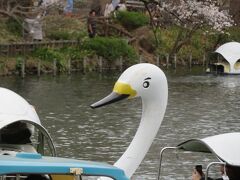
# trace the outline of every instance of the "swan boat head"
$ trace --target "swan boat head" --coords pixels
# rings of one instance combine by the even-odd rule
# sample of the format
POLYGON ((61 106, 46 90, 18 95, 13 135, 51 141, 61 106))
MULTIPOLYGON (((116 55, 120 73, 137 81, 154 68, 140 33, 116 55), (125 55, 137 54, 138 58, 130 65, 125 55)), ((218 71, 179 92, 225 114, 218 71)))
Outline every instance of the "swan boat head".
POLYGON ((109 95, 101 100, 91 105, 92 108, 97 108, 120 100, 126 98, 132 99, 130 98, 140 97, 142 100, 142 117, 137 131, 132 141, 127 149, 118 161, 113 165, 119 168, 123 169, 127 176, 130 178, 139 166, 149 149, 159 129, 164 116, 167 104, 168 93, 168 89, 167 80, 165 75, 161 69, 154 65, 145 63, 134 65, 125 70, 114 85, 113 92, 109 95))

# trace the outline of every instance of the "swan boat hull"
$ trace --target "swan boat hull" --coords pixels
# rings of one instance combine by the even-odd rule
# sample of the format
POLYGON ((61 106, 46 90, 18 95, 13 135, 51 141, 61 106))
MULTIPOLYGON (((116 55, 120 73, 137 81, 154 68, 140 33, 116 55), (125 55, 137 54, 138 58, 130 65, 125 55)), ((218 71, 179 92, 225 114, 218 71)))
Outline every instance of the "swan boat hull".
POLYGON ((116 180, 130 180, 126 176, 123 170, 108 164, 104 163, 95 162, 78 160, 66 158, 52 157, 42 156, 37 153, 26 153, 21 152, 16 154, 15 156, 5 155, 0 155, 0 179, 3 179, 7 177, 16 177, 13 179, 24 179, 31 175, 47 176, 53 180, 76 180, 80 179, 84 176, 96 176, 109 177, 116 180))

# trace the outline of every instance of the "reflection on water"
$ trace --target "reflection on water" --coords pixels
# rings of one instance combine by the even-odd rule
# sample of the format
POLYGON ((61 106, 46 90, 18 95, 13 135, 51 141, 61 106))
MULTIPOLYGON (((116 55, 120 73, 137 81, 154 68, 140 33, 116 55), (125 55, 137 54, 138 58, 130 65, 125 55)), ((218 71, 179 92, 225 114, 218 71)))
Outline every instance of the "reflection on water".
MULTIPOLYGON (((90 109, 89 105, 110 93, 117 76, 113 75, 100 76, 92 74, 88 75, 75 74, 71 76, 62 76, 58 77, 44 76, 39 79, 35 77, 28 77, 24 80, 14 77, 3 77, 0 79, 1 85, 15 91, 24 97, 35 106, 44 126, 48 129, 54 140, 57 148, 58 155, 66 157, 72 157, 87 160, 94 160, 112 163, 116 161, 126 149, 137 129, 141 113, 141 102, 139 99, 131 100, 127 100, 94 110, 90 109)), ((239 131, 240 101, 240 76, 188 75, 167 74, 169 85, 169 101, 165 117, 158 135, 144 161, 136 173, 133 178, 138 180, 147 179, 156 179, 158 167, 158 155, 162 147, 167 146, 174 146, 183 141, 192 138, 201 138, 222 133, 239 131)), ((164 159, 164 168, 162 172, 162 179, 190 179, 192 167, 196 164, 202 164, 205 166, 211 157, 202 154, 191 156, 184 154, 167 153, 164 159)))

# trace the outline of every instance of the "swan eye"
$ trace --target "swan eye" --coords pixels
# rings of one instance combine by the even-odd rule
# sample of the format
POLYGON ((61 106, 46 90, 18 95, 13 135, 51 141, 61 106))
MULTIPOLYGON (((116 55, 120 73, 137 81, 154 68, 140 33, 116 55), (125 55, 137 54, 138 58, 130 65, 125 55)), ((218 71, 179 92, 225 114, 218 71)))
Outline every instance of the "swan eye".
POLYGON ((143 85, 144 88, 148 88, 150 85, 149 79, 150 80, 152 79, 149 77, 147 78, 145 78, 143 84, 143 85))
POLYGON ((143 84, 144 89, 145 88, 148 88, 150 86, 150 82, 149 81, 145 81, 143 84))

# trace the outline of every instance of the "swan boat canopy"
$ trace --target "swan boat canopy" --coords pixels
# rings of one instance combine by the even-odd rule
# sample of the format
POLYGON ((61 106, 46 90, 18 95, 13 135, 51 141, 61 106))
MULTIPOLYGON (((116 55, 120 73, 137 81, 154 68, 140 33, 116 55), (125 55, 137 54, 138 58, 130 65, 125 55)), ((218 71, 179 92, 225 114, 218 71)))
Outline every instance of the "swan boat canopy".
MULTIPOLYGON (((24 149, 19 150, 13 149, 9 152, 0 154, 0 178, 5 179, 5 177, 12 177, 17 180, 32 176, 34 180, 39 176, 54 180, 80 180, 82 176, 100 176, 101 180, 109 179, 122 180, 129 180, 140 164, 151 145, 159 129, 164 116, 167 104, 168 92, 168 87, 165 75, 157 66, 150 64, 145 63, 134 65, 125 70, 116 83, 111 94, 105 98, 91 105, 92 108, 95 108, 118 101, 125 98, 141 97, 142 101, 142 117, 137 131, 132 141, 127 149, 118 161, 114 165, 110 165, 103 163, 94 162, 47 156, 44 156, 43 145, 31 151, 24 149)), ((1 141, 2 151, 10 150, 11 147, 29 145, 29 134, 33 134, 35 129, 38 129, 39 135, 37 144, 44 143, 43 139, 47 139, 53 152, 52 156, 56 155, 55 149, 51 138, 46 129, 42 126, 35 110, 29 103, 16 93, 4 88, 0 88, 1 103, 0 104, 0 119, 1 141), (25 136, 17 142, 13 141, 9 141, 8 130, 23 129, 18 127, 24 127, 22 132, 12 135, 19 135, 25 134, 25 136)))
POLYGON ((207 70, 207 72, 213 72, 225 74, 240 74, 240 61, 239 63, 240 57, 240 43, 236 42, 229 42, 222 45, 215 50, 215 53, 221 54, 224 59, 225 60, 219 59, 217 60, 219 61, 212 63, 214 64, 210 64, 210 66, 207 70))
POLYGON ((160 163, 158 176, 158 180, 160 179, 161 171, 162 164, 163 154, 166 150, 173 149, 183 151, 194 152, 212 153, 219 161, 209 163, 206 170, 206 174, 205 179, 207 180, 208 176, 208 172, 211 166, 218 164, 227 165, 238 167, 240 168, 240 140, 239 142, 240 137, 240 133, 224 133, 226 134, 222 134, 208 137, 201 139, 191 139, 181 143, 175 147, 166 147, 161 150, 160 157, 160 163))
POLYGON ((0 88, 0 100, 1 98, 0 107, 0 154, 10 154, 23 151, 26 152, 38 152, 44 155, 44 149, 48 149, 51 156, 56 156, 56 151, 52 139, 46 129, 42 126, 39 118, 36 112, 34 107, 31 105, 23 98, 21 96, 10 90, 5 88, 0 88))

